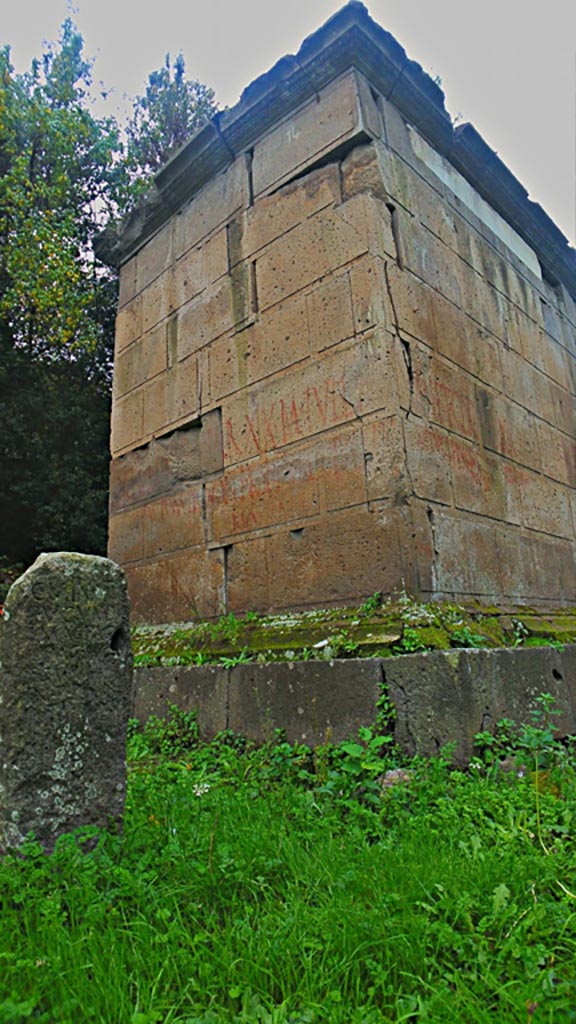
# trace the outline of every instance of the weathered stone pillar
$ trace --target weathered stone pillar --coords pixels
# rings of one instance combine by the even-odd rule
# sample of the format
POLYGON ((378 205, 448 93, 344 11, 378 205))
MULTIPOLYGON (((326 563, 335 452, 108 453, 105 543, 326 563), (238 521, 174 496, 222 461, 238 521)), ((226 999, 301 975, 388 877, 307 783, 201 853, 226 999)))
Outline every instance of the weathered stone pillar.
POLYGON ((132 673, 127 592, 122 570, 109 559, 73 553, 42 554, 25 574, 16 581, 8 593, 0 623, 0 851, 19 846, 29 831, 50 851, 59 835, 84 824, 103 826, 121 823, 125 794, 125 748, 126 728, 131 706, 132 673))

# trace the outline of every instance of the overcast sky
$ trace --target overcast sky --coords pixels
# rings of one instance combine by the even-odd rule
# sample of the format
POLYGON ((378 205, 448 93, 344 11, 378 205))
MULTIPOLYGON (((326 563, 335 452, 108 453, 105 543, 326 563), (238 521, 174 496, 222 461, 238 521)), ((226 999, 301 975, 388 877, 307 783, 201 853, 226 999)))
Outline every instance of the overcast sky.
MULTIPOLYGON (((471 121, 574 245, 576 224, 576 0, 548 0, 545 4, 514 0, 371 0, 367 4, 373 18, 389 31, 426 70, 441 77, 448 109, 455 119, 471 121)), ((110 113, 121 112, 123 97, 142 93, 149 72, 162 65, 166 52, 184 54, 189 75, 213 87, 220 105, 233 105, 243 88, 284 54, 296 52, 302 40, 342 5, 338 0, 166 0, 146 7, 142 0, 75 0, 71 13, 83 35, 87 55, 97 58, 93 75, 114 93, 108 101, 110 113)), ((43 39, 54 40, 70 7, 68 0, 5 0, 0 23, 0 43, 10 43, 16 70, 24 70, 41 51, 43 39)))

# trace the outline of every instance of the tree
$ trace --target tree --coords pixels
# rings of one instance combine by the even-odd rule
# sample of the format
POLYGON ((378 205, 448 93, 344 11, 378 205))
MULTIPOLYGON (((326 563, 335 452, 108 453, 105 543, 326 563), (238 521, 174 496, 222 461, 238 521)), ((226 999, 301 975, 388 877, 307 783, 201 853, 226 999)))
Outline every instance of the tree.
POLYGON ((119 136, 115 123, 95 120, 84 103, 91 68, 82 55, 82 40, 69 19, 63 25, 59 47, 47 50, 25 75, 15 75, 8 47, 0 51, 0 424, 0 490, 1 552, 16 561, 30 561, 42 548, 62 546, 103 553, 106 542, 107 447, 113 310, 115 303, 115 278, 106 268, 95 265, 90 242, 102 218, 114 210, 119 174, 119 136))
POLYGON ((137 97, 134 102, 132 117, 127 126, 127 166, 131 181, 133 195, 143 191, 151 176, 160 169, 173 153, 191 137, 216 111, 215 95, 212 89, 195 80, 187 81, 184 57, 180 53, 172 65, 169 53, 162 68, 150 74, 144 95, 137 97))
POLYGON ((136 99, 124 146, 118 126, 112 119, 96 119, 89 110, 90 63, 83 56, 83 40, 69 18, 62 27, 59 45, 48 48, 25 75, 14 73, 8 46, 0 51, 0 559, 28 563, 43 549, 72 549, 101 554, 106 553, 110 393, 117 283, 117 274, 94 259, 91 242, 109 218, 115 218, 145 188, 151 173, 215 111, 213 91, 197 82, 186 82, 183 57, 151 74, 145 95, 136 99))

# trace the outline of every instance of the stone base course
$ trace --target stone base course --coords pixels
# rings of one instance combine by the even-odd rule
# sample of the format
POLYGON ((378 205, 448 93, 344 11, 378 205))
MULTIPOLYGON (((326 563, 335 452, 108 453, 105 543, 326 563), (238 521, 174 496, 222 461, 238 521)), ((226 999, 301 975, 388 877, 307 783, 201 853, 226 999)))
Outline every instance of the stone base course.
POLYGON ((209 738, 226 728, 261 743, 273 738, 275 729, 284 729, 290 743, 302 742, 313 747, 326 742, 338 742, 356 735, 359 728, 376 722, 379 697, 386 691, 395 710, 394 739, 408 755, 435 756, 445 744, 453 744, 456 763, 466 764, 473 755, 475 733, 494 729, 500 719, 511 718, 519 725, 530 721, 535 699, 545 692, 553 695, 560 715, 553 720, 559 737, 576 734, 576 644, 560 650, 549 648, 442 651, 377 659, 239 665, 231 669, 209 666, 162 668, 140 668, 135 671, 135 716, 144 722, 150 715, 166 716, 170 705, 197 712, 202 737, 209 738))

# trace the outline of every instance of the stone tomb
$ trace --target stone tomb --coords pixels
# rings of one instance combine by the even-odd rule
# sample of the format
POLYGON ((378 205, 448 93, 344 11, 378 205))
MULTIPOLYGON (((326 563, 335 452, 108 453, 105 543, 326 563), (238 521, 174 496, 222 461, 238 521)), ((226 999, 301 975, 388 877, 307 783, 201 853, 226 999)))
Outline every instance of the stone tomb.
POLYGON ((120 826, 123 812, 126 776, 125 751, 127 722, 132 708, 132 658, 130 645, 126 583, 119 567, 107 559, 72 553, 41 554, 31 568, 10 587, 0 622, 0 852, 19 846, 30 831, 49 852, 59 835, 82 825, 120 826))
POLYGON ((354 1, 247 89, 236 107, 212 119, 157 175, 153 191, 118 229, 110 227, 100 239, 99 255, 120 266, 112 431, 110 555, 126 569, 135 619, 152 621, 341 604, 405 587, 420 596, 555 604, 576 601, 575 524, 576 253, 470 124, 453 128, 440 89, 354 1))

